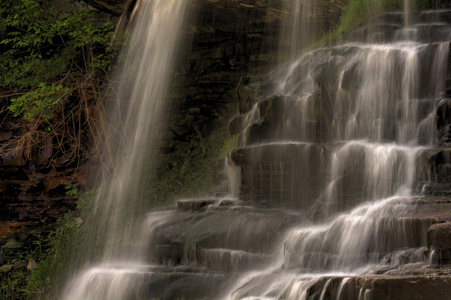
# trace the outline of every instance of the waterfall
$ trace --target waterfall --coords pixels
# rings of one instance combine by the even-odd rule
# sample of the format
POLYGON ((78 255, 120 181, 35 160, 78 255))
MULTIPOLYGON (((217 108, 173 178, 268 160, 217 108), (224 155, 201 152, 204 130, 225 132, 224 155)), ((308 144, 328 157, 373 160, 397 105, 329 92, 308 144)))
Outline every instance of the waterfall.
POLYGON ((410 28, 408 27, 412 26, 412 17, 411 13, 412 9, 411 4, 411 0, 404 0, 404 4, 403 2, 404 8, 404 27, 406 28, 410 28))
POLYGON ((91 215, 93 228, 91 228, 92 240, 85 246, 86 254, 81 260, 90 260, 89 255, 95 251, 96 244, 100 240, 105 241, 105 250, 101 259, 103 265, 92 267, 80 274, 66 287, 65 299, 126 298, 133 283, 127 275, 137 270, 130 265, 130 269, 116 271, 105 266, 121 262, 141 260, 143 258, 130 253, 124 253, 130 238, 148 206, 147 180, 152 169, 152 156, 158 151, 160 127, 165 109, 166 95, 171 83, 171 73, 181 39, 180 33, 184 18, 186 1, 170 0, 143 0, 136 3, 133 22, 133 32, 128 41, 123 70, 120 75, 120 82, 116 88, 118 102, 110 104, 107 111, 106 130, 106 141, 111 162, 103 171, 109 174, 97 193, 97 198, 91 215), (100 272, 101 276, 94 276, 100 272))
MULTIPOLYGON (((121 246, 131 234, 130 220, 142 215, 143 205, 130 212, 128 205, 145 200, 146 163, 158 145, 158 127, 179 37, 177 33, 182 25, 185 1, 171 0, 141 1, 127 56, 126 79, 117 87, 122 109, 115 108, 113 135, 119 134, 124 140, 115 141, 114 164, 110 181, 102 187, 94 216, 101 219, 96 233, 107 237, 107 250, 101 262, 76 275, 66 288, 64 299, 368 299, 380 299, 385 286, 408 285, 417 280, 421 281, 420 297, 440 289, 445 300, 449 293, 448 277, 435 281, 429 276, 418 278, 418 274, 438 274, 428 257, 427 231, 439 213, 447 217, 451 211, 448 201, 434 196, 422 197, 421 192, 432 177, 447 176, 446 171, 434 169, 430 159, 445 149, 437 137, 437 113, 447 85, 451 34, 451 11, 412 12, 406 0, 405 11, 375 16, 367 33, 378 37, 378 43, 366 43, 368 36, 360 37, 365 28, 350 36, 351 42, 332 47, 315 49, 301 54, 300 50, 310 38, 312 24, 305 21, 308 14, 316 15, 325 9, 314 1, 288 1, 293 10, 293 28, 282 33, 293 45, 289 64, 247 84, 246 108, 232 122, 241 130, 239 146, 231 150, 225 161, 231 194, 227 197, 208 196, 198 199, 180 199, 175 207, 151 211, 141 219, 136 238, 127 243, 128 252, 121 246), (436 16, 444 13, 443 22, 437 22, 436 16), (415 35, 404 34, 415 27, 415 35), (296 32, 300 25, 306 32, 296 32)), ((417 289, 395 289, 390 289, 390 299, 415 299, 417 289)), ((448 152, 436 160, 448 164, 448 152)), ((244 8, 253 4, 239 3, 244 8)))
POLYGON ((287 56, 282 57, 279 59, 283 62, 297 58, 301 50, 317 39, 320 34, 320 28, 318 20, 320 19, 321 11, 321 4, 319 1, 311 0, 303 0, 301 1, 286 1, 285 4, 287 12, 292 12, 290 15, 291 20, 287 23, 292 26, 283 29, 280 48, 286 47, 289 48, 287 56))
MULTIPOLYGON (((245 274, 221 296, 228 299, 326 299, 362 299, 372 299, 372 289, 362 287, 358 294, 347 288, 360 276, 372 282, 374 274, 410 274, 407 270, 415 265, 427 267, 425 232, 433 220, 415 217, 412 195, 416 194, 415 187, 421 176, 417 167, 423 152, 436 146, 434 121, 437 103, 441 98, 447 75, 442 66, 448 66, 450 24, 444 26, 433 42, 422 30, 430 25, 413 21, 410 1, 406 1, 403 16, 403 22, 398 28, 400 33, 379 44, 350 43, 328 49, 319 49, 305 54, 289 67, 272 73, 265 79, 275 83, 273 92, 276 96, 263 97, 244 118, 243 133, 246 143, 231 156, 243 171, 242 189, 248 198, 307 210, 312 207, 318 223, 291 227, 287 232, 271 266, 245 274), (303 144, 302 149, 319 149, 323 156, 312 155, 311 151, 287 153, 286 147, 303 144)), ((371 34, 384 37, 384 33, 378 34, 372 29, 371 34)), ((426 18, 421 14, 417 17, 422 21, 426 18)))

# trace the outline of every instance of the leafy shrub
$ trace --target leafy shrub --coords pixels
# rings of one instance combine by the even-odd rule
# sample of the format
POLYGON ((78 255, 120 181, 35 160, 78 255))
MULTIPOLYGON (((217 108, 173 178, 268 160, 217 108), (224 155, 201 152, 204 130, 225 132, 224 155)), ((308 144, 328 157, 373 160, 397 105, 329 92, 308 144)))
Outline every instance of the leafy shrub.
MULTIPOLYGON (((52 290, 61 286, 70 272, 68 272, 76 254, 81 251, 85 241, 91 238, 92 232, 92 228, 84 222, 92 209, 96 193, 96 189, 81 194, 77 204, 77 210, 68 212, 60 219, 58 219, 55 229, 49 234, 45 249, 39 257, 39 263, 26 278, 25 293, 30 296, 43 295, 48 293, 52 290)), ((68 193, 73 191, 69 189, 68 193)))
POLYGON ((44 83, 40 83, 37 88, 17 98, 11 100, 11 104, 8 108, 14 115, 16 117, 22 115, 26 121, 39 121, 41 118, 47 121, 53 118, 54 107, 64 101, 71 94, 70 89, 61 85, 55 86, 48 86, 44 83))
MULTIPOLYGON (((44 7, 39 0, 2 0, 0 4, 0 67, 0 96, 9 100, 8 110, 1 110, 3 119, 8 111, 15 117, 21 117, 23 121, 31 123, 28 132, 23 131, 8 142, 3 149, 32 148, 43 148, 49 140, 55 141, 53 155, 49 162, 55 166, 67 165, 80 160, 79 156, 81 149, 93 146, 86 140, 99 136, 94 111, 108 86, 107 73, 112 68, 118 49, 118 43, 111 43, 115 28, 111 22, 100 22, 94 11, 85 9, 79 4, 80 10, 60 11, 44 7)), ((32 149, 24 149, 30 153, 37 152, 32 149)))
POLYGON ((34 89, 43 83, 47 84, 56 83, 70 85, 75 88, 71 79, 82 74, 92 73, 96 68, 108 68, 115 52, 109 45, 113 32, 113 24, 108 22, 97 26, 94 12, 87 10, 60 12, 51 9, 45 11, 37 0, 23 0, 17 1, 7 0, 0 3, 0 31, 6 32, 7 37, 1 40, 3 54, 0 59, 0 87, 5 89, 34 89))

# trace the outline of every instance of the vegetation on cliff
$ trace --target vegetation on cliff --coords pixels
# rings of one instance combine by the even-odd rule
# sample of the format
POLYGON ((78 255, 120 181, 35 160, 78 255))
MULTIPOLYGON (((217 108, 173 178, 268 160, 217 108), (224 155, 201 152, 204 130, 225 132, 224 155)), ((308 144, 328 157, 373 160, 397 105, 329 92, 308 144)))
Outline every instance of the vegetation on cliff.
MULTIPOLYGON (((46 152, 46 167, 61 170, 71 167, 78 168, 83 155, 97 152, 89 150, 94 146, 97 130, 99 108, 105 90, 109 87, 108 73, 112 67, 118 51, 118 45, 111 42, 115 27, 110 21, 100 19, 98 12, 87 9, 86 5, 77 3, 78 8, 59 11, 36 0, 4 0, 0 4, 0 96, 2 101, 1 116, 3 120, 16 120, 14 137, 0 144, 0 151, 3 157, 17 153, 28 153, 28 159, 40 152, 46 152)), ((79 233, 75 221, 80 212, 76 213, 69 213, 57 223, 55 231, 49 234, 53 226, 43 231, 34 228, 32 233, 22 233, 23 241, 15 245, 3 245, 0 254, 0 267, 8 266, 0 270, 0 299, 17 299, 30 298, 40 295, 51 286, 55 276, 68 260, 69 250, 79 233), (31 261, 38 262, 38 266, 30 265, 31 261)), ((68 181, 66 192, 69 198, 75 197, 76 186, 68 181)))
MULTIPOLYGON (((340 23, 332 30, 324 35, 317 45, 334 44, 347 38, 351 33, 370 19, 380 13, 402 9, 405 0, 351 0, 345 8, 340 18, 340 23)), ((426 8, 439 7, 446 4, 447 0, 409 0, 413 8, 423 9, 426 8)))
POLYGON ((11 113, 16 117, 20 117, 27 123, 28 131, 9 142, 8 148, 3 145, 2 151, 8 149, 13 151, 19 148, 30 148, 42 146, 49 138, 55 140, 56 150, 50 160, 50 164, 65 165, 73 163, 79 159, 80 151, 89 147, 81 137, 84 132, 94 131, 93 109, 100 98, 107 74, 117 53, 117 47, 111 44, 113 33, 113 24, 109 22, 100 22, 93 11, 85 9, 60 11, 44 7, 38 0, 23 0, 19 1, 8 0, 0 2, 0 49, 2 53, 0 57, 0 97, 9 99, 9 104, 3 114, 11 113))

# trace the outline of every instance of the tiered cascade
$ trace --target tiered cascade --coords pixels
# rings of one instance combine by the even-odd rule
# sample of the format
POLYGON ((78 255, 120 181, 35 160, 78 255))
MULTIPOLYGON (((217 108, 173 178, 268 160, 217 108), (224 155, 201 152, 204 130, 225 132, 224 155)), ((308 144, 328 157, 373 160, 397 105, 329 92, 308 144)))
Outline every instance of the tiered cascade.
POLYGON ((66 299, 110 298, 134 299, 380 299, 385 288, 390 287, 389 299, 420 299, 425 292, 436 299, 448 299, 450 276, 432 278, 418 275, 437 274, 432 248, 427 248, 427 229, 451 213, 451 207, 445 198, 424 195, 448 195, 450 152, 446 148, 449 125, 437 121, 438 115, 451 114, 446 94, 450 49, 451 11, 409 13, 409 21, 404 23, 405 13, 391 13, 378 17, 375 22, 353 35, 355 42, 331 48, 323 48, 306 53, 294 62, 258 80, 247 80, 247 84, 238 87, 241 96, 246 95, 241 115, 231 122, 232 133, 240 133, 240 147, 232 150, 228 157, 232 184, 230 197, 179 200, 176 207, 149 213, 130 251, 131 255, 90 269, 76 278, 66 290, 66 299), (420 288, 410 285, 419 281, 420 288))

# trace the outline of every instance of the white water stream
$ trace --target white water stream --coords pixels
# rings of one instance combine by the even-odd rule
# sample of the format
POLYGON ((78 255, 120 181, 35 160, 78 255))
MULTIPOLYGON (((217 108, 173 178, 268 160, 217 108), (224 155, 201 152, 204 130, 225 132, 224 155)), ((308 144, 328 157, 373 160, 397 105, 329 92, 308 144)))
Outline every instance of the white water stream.
MULTIPOLYGON (((302 56, 287 69, 267 77, 274 83, 276 98, 259 103, 243 117, 243 145, 235 153, 242 161, 240 166, 232 163, 233 155, 229 156, 230 175, 233 186, 232 195, 272 204, 281 202, 281 207, 295 208, 299 210, 260 208, 231 199, 197 199, 187 211, 190 201, 179 202, 179 211, 172 210, 151 212, 143 223, 141 234, 130 251, 124 251, 119 246, 130 233, 126 223, 135 216, 136 210, 124 215, 131 202, 144 197, 138 192, 145 188, 145 162, 148 158, 148 148, 158 145, 158 124, 168 86, 169 71, 173 62, 186 1, 170 0, 144 0, 140 3, 133 36, 130 43, 125 74, 131 77, 119 85, 118 94, 127 108, 121 117, 117 131, 124 131, 124 140, 116 154, 118 168, 112 171, 111 183, 101 189, 98 210, 106 210, 101 217, 98 235, 105 235, 108 245, 103 262, 80 273, 66 287, 64 299, 228 299, 311 299, 309 294, 314 287, 319 291, 315 299, 328 299, 328 289, 334 284, 333 277, 340 278, 334 299, 345 299, 345 289, 353 276, 375 274, 392 270, 425 261, 423 233, 428 223, 420 223, 409 217, 412 207, 410 203, 417 179, 417 159, 424 149, 434 145, 433 129, 435 102, 444 89, 450 42, 424 43, 404 40, 383 44, 351 44, 313 51, 302 56), (268 132, 261 129, 268 102, 273 108, 268 132), (305 216, 318 204, 322 213, 315 222, 305 216)), ((361 289, 359 299, 371 299, 369 290, 361 289)), ((406 25, 412 26, 409 17, 405 17, 406 25)))
POLYGON ((152 155, 158 150, 160 127, 165 111, 166 96, 171 83, 171 74, 181 39, 180 33, 184 20, 185 7, 188 1, 170 0, 139 0, 135 7, 134 17, 132 27, 133 32, 128 42, 124 66, 120 76, 121 80, 117 88, 118 103, 112 103, 108 110, 110 120, 106 120, 107 142, 112 163, 108 170, 110 175, 99 189, 94 209, 90 217, 95 220, 92 230, 93 238, 90 245, 86 245, 86 258, 93 252, 99 240, 105 241, 106 245, 101 265, 90 268, 81 272, 67 285, 63 299, 124 299, 129 297, 136 279, 127 275, 139 273, 144 267, 133 262, 140 261, 143 257, 125 247, 133 234, 132 230, 141 219, 146 208, 146 195, 152 155), (126 265, 128 268, 116 270, 111 265, 126 265))

